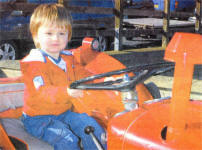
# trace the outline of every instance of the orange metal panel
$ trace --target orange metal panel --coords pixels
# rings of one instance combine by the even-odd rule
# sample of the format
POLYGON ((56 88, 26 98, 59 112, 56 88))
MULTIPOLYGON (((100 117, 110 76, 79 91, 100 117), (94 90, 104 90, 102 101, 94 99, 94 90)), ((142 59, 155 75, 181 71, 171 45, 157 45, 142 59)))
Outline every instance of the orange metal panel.
POLYGON ((166 140, 166 130, 168 126, 169 122, 169 116, 170 100, 160 102, 147 105, 144 105, 144 107, 122 115, 117 117, 110 120, 108 127, 108 149, 111 150, 121 149, 122 150, 131 150, 135 149, 142 150, 140 149, 164 150, 168 150, 188 149, 193 150, 202 148, 201 139, 202 139, 201 130, 201 124, 200 120, 202 119, 201 112, 202 106, 202 102, 194 102, 194 101, 190 103, 190 108, 188 109, 189 113, 187 115, 187 128, 184 135, 179 137, 177 140, 171 142, 166 140))
POLYGON ((171 141, 175 140, 179 138, 179 136, 184 136, 187 123, 187 119, 188 109, 190 107, 189 103, 191 87, 193 74, 194 65, 197 64, 202 64, 202 37, 200 34, 182 33, 176 33, 170 42, 167 48, 166 49, 165 55, 165 59, 168 60, 174 61, 176 65, 175 66, 174 79, 173 84, 172 99, 170 107, 170 120, 168 129, 167 140, 171 141))
POLYGON ((1 124, 0 125, 0 148, 3 148, 3 150, 15 150, 15 148, 9 139, 1 124))
POLYGON ((22 116, 22 107, 21 107, 14 109, 10 109, 6 111, 2 112, 0 112, 0 118, 20 118, 18 117, 22 116))
POLYGON ((166 150, 174 150, 183 149, 195 150, 202 149, 202 145, 201 141, 202 137, 202 110, 202 101, 196 101, 190 100, 190 93, 193 74, 194 64, 202 64, 202 36, 198 34, 182 33, 176 33, 170 42, 165 52, 165 59, 175 62, 176 67, 175 68, 174 77, 172 98, 167 100, 163 100, 159 102, 154 102, 150 104, 142 104, 139 108, 132 111, 111 119, 108 125, 108 150, 114 150, 118 149, 127 150, 137 149, 139 150, 143 149, 166 150))

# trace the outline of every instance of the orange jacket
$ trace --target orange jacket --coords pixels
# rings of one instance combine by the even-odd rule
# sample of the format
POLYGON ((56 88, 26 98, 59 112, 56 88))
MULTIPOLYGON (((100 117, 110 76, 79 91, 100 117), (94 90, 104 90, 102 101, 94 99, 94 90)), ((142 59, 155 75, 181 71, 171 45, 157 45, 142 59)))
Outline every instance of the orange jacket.
POLYGON ((46 57, 43 56, 39 50, 32 50, 29 55, 22 59, 20 63, 25 85, 26 86, 24 96, 24 105, 23 110, 26 114, 31 116, 42 115, 50 115, 48 114, 56 115, 60 114, 72 108, 71 97, 67 93, 67 86, 72 82, 79 79, 84 76, 89 75, 80 64, 76 62, 73 55, 69 54, 65 55, 66 54, 61 54, 62 59, 66 62, 67 73, 52 62, 46 57), (41 76, 45 84, 37 89, 34 87, 33 80, 37 76, 41 76))

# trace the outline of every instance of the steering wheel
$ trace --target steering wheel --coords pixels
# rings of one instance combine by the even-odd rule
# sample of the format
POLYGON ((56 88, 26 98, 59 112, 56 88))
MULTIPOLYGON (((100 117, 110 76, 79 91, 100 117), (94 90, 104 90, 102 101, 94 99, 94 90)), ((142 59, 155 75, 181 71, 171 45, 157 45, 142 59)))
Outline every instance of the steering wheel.
POLYGON ((141 83, 148 79, 150 77, 156 75, 172 70, 174 67, 174 65, 170 63, 160 63, 156 64, 142 65, 137 66, 133 66, 123 69, 113 71, 105 73, 95 75, 84 78, 71 83, 70 88, 75 89, 80 89, 101 90, 112 90, 123 91, 134 88, 137 84, 141 83), (109 77, 113 75, 117 75, 125 73, 134 72, 139 72, 135 74, 137 75, 132 76, 129 81, 124 81, 123 83, 123 79, 118 79, 114 81, 110 81, 95 83, 87 83, 87 82, 106 77, 109 77))

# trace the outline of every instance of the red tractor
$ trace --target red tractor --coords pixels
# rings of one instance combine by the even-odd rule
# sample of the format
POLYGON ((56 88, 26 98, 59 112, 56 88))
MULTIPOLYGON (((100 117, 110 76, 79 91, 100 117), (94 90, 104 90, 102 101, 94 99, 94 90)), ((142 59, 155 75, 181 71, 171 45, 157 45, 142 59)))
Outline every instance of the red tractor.
MULTIPOLYGON (((97 42, 90 38, 84 39, 82 46, 72 51, 77 61, 81 63, 85 69, 94 75, 76 81, 71 84, 71 88, 78 89, 82 89, 86 91, 83 98, 77 98, 72 101, 74 105, 79 112, 85 112, 94 117, 107 131, 107 136, 101 141, 97 141, 93 133, 94 128, 87 126, 85 132, 92 137, 99 150, 102 149, 100 142, 107 142, 107 150, 126 149, 124 150, 139 149, 191 149, 195 150, 202 149, 202 110, 202 101, 189 99, 194 66, 194 64, 202 64, 202 36, 198 34, 180 33, 176 33, 166 49, 165 54, 165 60, 175 61, 174 81, 173 86, 172 97, 160 98, 156 92, 152 92, 143 82, 150 77, 170 70, 174 68, 173 63, 169 63, 146 65, 125 68, 125 66, 118 61, 104 53, 96 52, 97 46, 97 42), (113 80, 104 81, 103 78, 112 76, 113 80)), ((24 105, 22 100, 24 87, 23 81, 23 77, 18 78, 4 78, 0 80, 0 113, 1 122, 0 129, 0 149, 6 150, 15 149, 53 149, 50 145, 32 137, 24 131, 23 126, 19 118, 22 114, 21 107, 24 105)))
POLYGON ((164 59, 170 61, 175 62, 174 80, 173 81, 172 98, 163 98, 146 101, 140 106, 132 111, 111 119, 108 125, 108 138, 107 138, 109 150, 114 149, 125 149, 123 150, 139 149, 166 150, 170 149, 183 150, 198 150, 202 149, 202 101, 196 100, 190 100, 190 95, 193 73, 195 63, 196 64, 202 64, 202 36, 198 34, 182 33, 176 33, 170 42, 166 49, 164 59))

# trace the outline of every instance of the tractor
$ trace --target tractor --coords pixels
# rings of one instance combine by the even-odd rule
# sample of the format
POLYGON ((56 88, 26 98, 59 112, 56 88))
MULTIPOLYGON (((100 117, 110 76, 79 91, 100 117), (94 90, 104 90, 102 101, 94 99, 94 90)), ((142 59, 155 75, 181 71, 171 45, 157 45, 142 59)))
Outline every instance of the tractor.
MULTIPOLYGON (((190 149, 197 150, 202 149, 202 101, 189 99, 194 67, 195 64, 202 64, 202 36, 198 34, 186 33, 175 33, 165 51, 164 60, 173 62, 143 65, 138 65, 127 67, 112 57, 103 52, 99 52, 99 45, 97 41, 91 38, 85 38, 80 47, 71 50, 75 58, 75 60, 82 64, 84 68, 92 74, 92 76, 81 75, 81 79, 72 82, 69 88, 76 89, 81 89, 85 92, 83 98, 74 98, 72 102, 78 112, 87 114, 95 118, 106 130, 106 136, 103 136, 102 141, 98 141, 94 134, 94 128, 90 126, 86 127, 84 132, 90 136, 93 140, 99 150, 103 149, 101 143, 106 142, 108 150, 116 150, 153 149, 157 150, 168 149, 190 149), (155 75, 174 70, 174 77, 172 93, 172 97, 161 97, 157 87, 152 84, 148 85, 143 82, 155 75), (111 80, 104 80, 107 78, 111 80)), ((26 88, 23 82, 23 75, 15 78, 0 78, 0 85, 0 149, 6 150, 25 149, 37 149, 49 150, 54 149, 50 145, 30 135, 25 131, 20 118, 22 114, 24 87, 26 88)))

